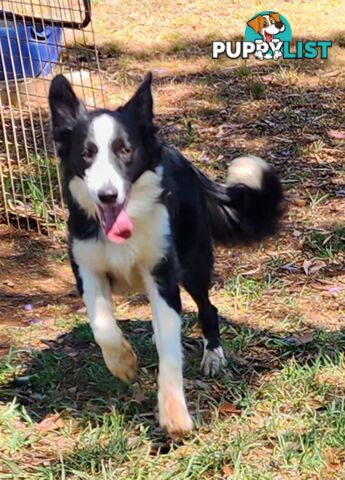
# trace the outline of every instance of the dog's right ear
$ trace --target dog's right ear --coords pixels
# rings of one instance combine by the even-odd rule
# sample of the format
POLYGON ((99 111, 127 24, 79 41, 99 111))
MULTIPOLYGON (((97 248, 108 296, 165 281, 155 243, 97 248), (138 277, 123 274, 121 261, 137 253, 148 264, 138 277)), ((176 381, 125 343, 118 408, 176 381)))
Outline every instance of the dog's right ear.
POLYGON ((247 25, 251 27, 256 33, 261 33, 261 31, 263 27, 262 17, 259 15, 255 17, 247 22, 247 25))
POLYGON ((53 137, 56 142, 60 142, 64 140, 65 135, 71 132, 79 120, 86 118, 86 111, 85 107, 75 94, 69 81, 61 74, 54 77, 51 84, 49 92, 49 103, 51 112, 53 129, 53 137))

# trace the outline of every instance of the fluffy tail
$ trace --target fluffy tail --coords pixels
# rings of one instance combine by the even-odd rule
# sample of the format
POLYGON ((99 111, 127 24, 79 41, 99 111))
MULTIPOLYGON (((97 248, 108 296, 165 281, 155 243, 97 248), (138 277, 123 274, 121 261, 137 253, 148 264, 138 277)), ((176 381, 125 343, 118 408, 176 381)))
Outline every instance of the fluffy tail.
POLYGON ((215 242, 223 245, 246 244, 263 239, 275 233, 282 213, 282 201, 283 197, 281 183, 271 167, 263 159, 249 155, 247 156, 239 157, 232 161, 229 167, 226 185, 215 183, 198 170, 198 176, 202 183, 206 197, 208 214, 212 236, 215 242))

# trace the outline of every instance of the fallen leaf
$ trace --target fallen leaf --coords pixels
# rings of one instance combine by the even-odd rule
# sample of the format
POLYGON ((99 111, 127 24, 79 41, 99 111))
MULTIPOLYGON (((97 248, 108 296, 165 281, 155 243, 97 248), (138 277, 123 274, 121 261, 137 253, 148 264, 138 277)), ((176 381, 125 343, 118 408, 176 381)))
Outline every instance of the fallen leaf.
POLYGON ((227 465, 223 467, 223 471, 222 472, 225 477, 229 476, 233 474, 233 468, 231 466, 227 465))
POLYGON ((333 138, 340 139, 345 139, 345 131, 335 130, 331 130, 333 129, 329 130, 328 129, 327 135, 333 138))
POLYGON ((298 267, 297 267, 292 264, 286 264, 281 267, 282 269, 288 271, 290 273, 294 273, 298 271, 298 267))
POLYGON ((226 415, 227 414, 239 414, 240 412, 240 410, 233 404, 228 402, 224 402, 226 403, 221 404, 219 408, 219 413, 222 414, 226 415))
POLYGON ((293 200, 293 204, 299 207, 302 207, 306 205, 307 203, 308 202, 304 199, 300 198, 294 198, 293 200))
POLYGON ((61 414, 57 413, 55 414, 51 414, 45 417, 40 423, 36 425, 36 430, 41 433, 46 433, 51 431, 54 430, 62 428, 64 426, 64 422, 61 417, 61 414))
POLYGON ((323 77, 325 78, 326 76, 327 78, 334 77, 338 76, 341 71, 342 70, 334 70, 329 72, 323 73, 323 77))
POLYGON ((141 390, 137 390, 134 395, 133 397, 134 401, 135 401, 140 404, 148 400, 148 397, 144 395, 142 391, 141 390))
POLYGON ((334 285, 336 286, 332 286, 327 289, 328 293, 334 294, 339 293, 343 290, 343 287, 339 285, 334 285))
POLYGON ((242 275, 244 276, 248 276, 253 275, 260 272, 261 268, 261 266, 257 266, 259 267, 243 272, 242 275))
POLYGON ((309 270, 313 262, 311 261, 313 260, 304 260, 303 265, 303 269, 306 275, 309 275, 309 270))
POLYGON ((78 356, 78 352, 77 352, 71 347, 67 345, 65 345, 63 349, 64 353, 68 356, 74 360, 78 356))
POLYGON ((314 262, 313 266, 309 269, 310 274, 316 273, 317 272, 326 266, 326 263, 322 261, 318 261, 320 262, 314 262))
POLYGON ((33 318, 29 320, 29 324, 36 324, 41 322, 41 320, 37 317, 33 317, 33 318))
POLYGON ((2 355, 6 355, 8 352, 10 348, 10 344, 0 343, 0 356, 2 355))
POLYGON ((175 454, 180 458, 184 457, 188 455, 192 455, 195 451, 195 447, 194 449, 191 445, 181 445, 176 449, 175 454))
POLYGON ((312 333, 306 333, 294 338, 296 346, 297 345, 304 345, 309 343, 313 341, 314 339, 314 337, 312 333))
POLYGON ((261 80, 266 83, 270 83, 274 81, 274 75, 272 74, 261 75, 261 80))

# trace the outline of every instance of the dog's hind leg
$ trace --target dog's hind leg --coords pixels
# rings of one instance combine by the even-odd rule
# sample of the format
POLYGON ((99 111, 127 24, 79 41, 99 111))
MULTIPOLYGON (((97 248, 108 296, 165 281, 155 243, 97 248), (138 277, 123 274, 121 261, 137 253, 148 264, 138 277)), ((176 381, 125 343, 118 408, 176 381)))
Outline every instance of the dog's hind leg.
POLYGON ((99 275, 89 271, 79 268, 79 274, 82 281, 83 295, 83 299, 87 309, 90 324, 93 331, 96 342, 101 348, 104 360, 108 368, 112 374, 125 381, 133 379, 136 373, 136 356, 131 346, 125 339, 115 320, 111 296, 111 291, 108 279, 105 275, 99 275))
POLYGON ((181 305, 179 289, 173 266, 170 258, 162 260, 152 273, 143 270, 142 274, 152 309, 153 325, 155 340, 159 356, 158 401, 160 425, 172 435, 184 435, 192 429, 192 421, 187 409, 183 388, 183 360, 181 340, 181 319, 180 315, 181 305))
POLYGON ((208 294, 210 283, 213 260, 211 251, 207 253, 207 249, 203 249, 202 254, 195 256, 195 261, 190 260, 186 262, 183 270, 182 283, 184 287, 194 300, 198 308, 199 320, 204 338, 204 348, 203 357, 201 363, 201 368, 206 376, 213 376, 217 374, 222 367, 226 366, 226 361, 223 349, 220 343, 219 322, 218 315, 216 307, 211 304, 208 294))

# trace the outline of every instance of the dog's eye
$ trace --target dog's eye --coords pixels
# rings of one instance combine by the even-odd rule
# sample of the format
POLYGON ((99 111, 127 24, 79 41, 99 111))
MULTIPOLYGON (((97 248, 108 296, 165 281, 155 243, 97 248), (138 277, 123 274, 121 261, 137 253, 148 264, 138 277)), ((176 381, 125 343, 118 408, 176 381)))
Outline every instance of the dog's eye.
POLYGON ((112 147, 113 151, 117 157, 126 162, 130 161, 131 156, 131 152, 132 153, 130 148, 126 147, 122 140, 115 140, 113 143, 112 147))
POLYGON ((126 147, 122 147, 117 153, 117 154, 121 159, 128 160, 131 154, 131 150, 130 149, 126 147))
POLYGON ((268 25, 267 21, 264 21, 264 27, 267 27, 268 25))
POLYGON ((98 150, 97 146, 93 143, 92 142, 88 142, 85 146, 82 156, 85 161, 89 161, 93 159, 96 155, 98 151, 98 150))

